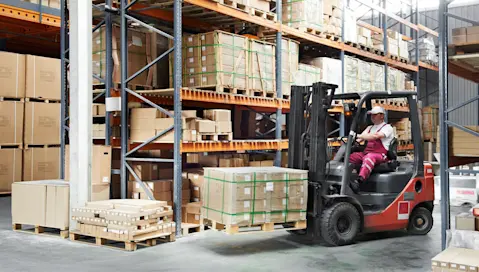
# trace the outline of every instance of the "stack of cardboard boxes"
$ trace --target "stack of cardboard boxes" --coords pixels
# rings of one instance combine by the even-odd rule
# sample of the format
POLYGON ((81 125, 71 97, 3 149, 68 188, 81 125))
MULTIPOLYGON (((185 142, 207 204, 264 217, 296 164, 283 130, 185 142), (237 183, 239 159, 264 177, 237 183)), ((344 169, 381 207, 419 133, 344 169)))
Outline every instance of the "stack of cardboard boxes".
POLYGON ((298 69, 294 75, 294 85, 301 86, 310 86, 314 83, 319 82, 321 78, 321 69, 312 65, 311 65, 300 63, 298 67, 298 69))
POLYGON ((232 130, 231 111, 222 109, 213 109, 211 110, 204 110, 203 113, 204 120, 197 120, 196 123, 198 137, 198 141, 204 140, 203 139, 202 135, 206 134, 227 135, 226 139, 232 140, 232 130))
MULTIPOLYGON (((403 36, 398 32, 391 30, 387 31, 388 48, 388 52, 391 56, 400 57, 409 60, 409 49, 408 42, 403 40, 403 36)), ((372 41, 374 48, 384 51, 383 38, 383 34, 377 33, 372 35, 372 41)))
POLYGON ((59 148, 57 147, 60 143, 60 103, 60 63, 59 59, 54 59, 28 55, 23 55, 5 52, 0 52, 0 72, 3 80, 0 89, 0 116, 2 121, 0 125, 0 153, 2 169, 0 187, 0 192, 9 192, 12 182, 26 180, 59 179, 59 148), (53 130, 59 133, 52 134, 53 130))
MULTIPOLYGON (((43 6, 45 6, 58 9, 60 8, 60 0, 42 0, 41 2, 43 6)), ((40 0, 21 0, 23 1, 38 4, 40 3, 40 0)))
POLYGON ((341 36, 342 30, 342 1, 338 0, 322 0, 323 8, 323 32, 330 34, 337 36, 341 36))
POLYGON ((313 0, 299 0, 297 1, 284 1, 282 4, 282 12, 283 24, 292 27, 299 29, 303 31, 310 29, 323 32, 323 1, 313 0))
POLYGON ((409 119, 410 118, 403 118, 393 124, 394 129, 395 133, 397 139, 403 141, 408 141, 412 139, 411 130, 411 123, 409 119))
MULTIPOLYGON (((419 60, 430 64, 437 65, 438 63, 438 54, 436 50, 436 46, 433 37, 425 37, 419 39, 419 49, 418 47, 419 53, 419 60)), ((411 41, 408 45, 409 45, 409 50, 410 58, 411 60, 415 60, 416 50, 415 45, 415 41, 411 41)))
POLYGON ((477 242, 479 237, 479 207, 475 206, 472 210, 472 212, 464 213, 457 215, 455 221, 456 229, 449 232, 448 237, 448 247, 442 252, 432 258, 432 271, 439 271, 443 272, 456 271, 478 271, 479 267, 479 243, 477 242))
POLYGON ((456 28, 452 30, 452 43, 456 45, 462 45, 468 43, 479 43, 479 26, 474 26, 470 27, 466 27, 456 28))
POLYGON ((358 26, 357 27, 357 43, 364 46, 369 47, 373 47, 372 32, 372 31, 364 27, 358 26))
MULTIPOLYGON (((145 187, 141 186, 137 181, 131 181, 128 187, 129 193, 132 199, 148 199, 148 196, 144 189, 149 190, 156 200, 165 201, 171 206, 173 206, 173 194, 174 188, 173 179, 149 179, 146 177, 140 177, 145 187)), ((182 178, 182 204, 184 205, 190 202, 191 196, 190 183, 187 178, 182 178)))

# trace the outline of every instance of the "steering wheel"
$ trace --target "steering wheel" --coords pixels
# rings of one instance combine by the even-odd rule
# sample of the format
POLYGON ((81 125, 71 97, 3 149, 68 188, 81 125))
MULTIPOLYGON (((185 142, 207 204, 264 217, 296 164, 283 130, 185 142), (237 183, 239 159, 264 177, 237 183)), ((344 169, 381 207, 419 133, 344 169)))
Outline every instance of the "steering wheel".
POLYGON ((342 136, 344 137, 339 137, 340 141, 345 145, 347 144, 346 140, 349 138, 346 136, 342 136))

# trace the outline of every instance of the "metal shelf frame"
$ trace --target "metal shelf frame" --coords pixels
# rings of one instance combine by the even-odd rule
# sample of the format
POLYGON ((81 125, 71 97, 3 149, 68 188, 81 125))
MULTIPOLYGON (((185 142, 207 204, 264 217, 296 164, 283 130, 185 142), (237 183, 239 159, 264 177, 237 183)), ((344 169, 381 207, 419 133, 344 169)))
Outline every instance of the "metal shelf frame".
MULTIPOLYGON (((479 100, 479 95, 455 106, 449 105, 448 72, 454 73, 449 67, 448 44, 449 40, 448 21, 449 17, 463 21, 473 25, 477 24, 475 21, 452 14, 448 12, 448 5, 453 1, 444 0, 440 0, 438 13, 439 29, 439 124, 440 130, 439 134, 440 140, 440 177, 441 199, 441 227, 442 249, 446 249, 446 233, 450 228, 450 214, 449 175, 452 173, 459 173, 478 174, 479 171, 473 170, 449 170, 450 163, 449 150, 449 127, 454 127, 477 137, 479 137, 479 133, 471 130, 449 119, 449 113, 465 106, 471 103, 479 100)), ((467 71, 457 75, 473 81, 477 83, 477 76, 467 76, 467 71)))
MULTIPOLYGON (((173 0, 173 10, 172 14, 173 34, 171 35, 143 21, 138 15, 148 11, 148 16, 153 17, 155 9, 135 9, 135 4, 148 5, 141 1, 121 0, 119 5, 112 6, 112 0, 105 0, 105 6, 94 5, 94 8, 103 10, 105 14, 99 25, 93 27, 93 31, 100 29, 104 24, 108 43, 106 44, 107 68, 105 79, 96 74, 93 77, 105 83, 105 91, 96 96, 121 96, 121 136, 120 140, 121 152, 121 198, 127 198, 128 179, 131 174, 143 189, 150 199, 154 199, 151 192, 132 169, 130 162, 135 161, 173 163, 174 179, 173 200, 177 235, 181 235, 182 169, 182 152, 198 152, 236 150, 235 146, 249 147, 253 150, 267 149, 276 150, 275 165, 281 166, 281 150, 287 148, 288 142, 282 139, 281 130, 284 121, 283 113, 290 103, 282 100, 282 58, 282 34, 298 39, 320 44, 339 50, 342 64, 342 86, 344 86, 345 76, 344 58, 346 53, 354 54, 384 63, 386 89, 387 87, 387 66, 393 66, 416 73, 419 69, 418 54, 416 54, 415 64, 405 64, 390 58, 387 47, 387 17, 413 29, 417 38, 420 29, 412 20, 408 21, 400 16, 389 13, 386 9, 386 0, 382 1, 382 7, 369 4, 362 0, 355 0, 363 5, 368 5, 382 16, 382 31, 384 36, 386 56, 380 56, 345 44, 343 38, 338 42, 312 35, 282 24, 282 0, 276 0, 277 23, 244 13, 211 1, 201 0, 173 0), (182 107, 187 101, 186 97, 193 101, 197 99, 210 99, 182 87, 182 7, 184 3, 198 6, 245 21, 269 28, 276 32, 276 86, 277 98, 272 102, 265 99, 248 99, 244 100, 234 99, 225 94, 219 95, 209 102, 219 103, 224 99, 235 105, 269 108, 268 112, 275 112, 275 140, 267 141, 261 144, 249 142, 211 145, 199 143, 182 143, 182 124, 181 115, 182 107), (173 41, 173 47, 164 52, 140 70, 129 76, 127 42, 129 22, 165 37, 173 41), (174 125, 142 143, 130 143, 128 135, 128 101, 140 101, 174 118, 174 125), (173 52, 173 86, 167 105, 173 105, 174 110, 173 114, 161 106, 160 100, 165 98, 151 97, 144 92, 131 90, 127 85, 131 80, 154 65, 161 59, 165 58, 173 52), (121 22, 121 36, 120 40, 121 56, 121 89, 119 93, 113 90, 112 77, 112 48, 111 44, 113 16, 121 22), (134 157, 136 151, 158 145, 153 141, 174 130, 173 159, 159 158, 142 158, 134 157)), ((67 27, 68 15, 66 0, 62 0, 61 17, 62 49, 62 123, 64 127, 62 131, 61 158, 62 178, 64 174, 64 150, 68 137, 67 117, 68 91, 67 81, 68 57, 68 31, 67 27)), ((109 113, 106 117, 106 145, 112 144, 109 113)), ((340 124, 340 135, 346 135, 343 115, 340 124)), ((343 0, 344 6, 349 6, 351 0, 343 0)), ((419 77, 417 76, 415 85, 419 86, 419 77)), ((342 25, 344 34, 344 15, 342 25)), ((414 20, 417 24, 417 12, 414 20)))

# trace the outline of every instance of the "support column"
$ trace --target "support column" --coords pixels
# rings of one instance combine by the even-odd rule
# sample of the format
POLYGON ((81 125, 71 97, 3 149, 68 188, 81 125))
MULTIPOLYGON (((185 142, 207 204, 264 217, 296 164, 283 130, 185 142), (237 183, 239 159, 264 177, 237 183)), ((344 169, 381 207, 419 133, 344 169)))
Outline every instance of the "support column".
POLYGON ((121 67, 121 167, 120 171, 121 179, 121 199, 127 199, 128 183, 128 173, 126 165, 126 154, 128 150, 128 94, 125 88, 126 88, 125 83, 128 77, 127 65, 128 61, 128 54, 127 47, 128 49, 127 38, 127 28, 126 7, 128 3, 128 0, 121 0, 120 14, 121 26, 121 60, 122 58, 121 67))
MULTIPOLYGON (((419 29, 418 31, 414 31, 415 47, 415 62, 419 67, 419 40, 418 42, 419 36, 419 29)), ((420 92, 420 69, 418 66, 418 70, 415 74, 415 82, 417 90, 416 90, 419 96, 420 92)), ((419 11, 418 0, 416 0, 415 3, 415 10, 414 21, 416 25, 419 24, 419 11)))
POLYGON ((60 44, 61 50, 60 54, 61 60, 61 94, 60 131, 60 178, 64 180, 65 174, 65 155, 66 133, 66 117, 68 101, 67 100, 67 72, 66 53, 68 34, 67 36, 68 31, 66 23, 68 19, 66 12, 67 7, 66 2, 68 0, 61 0, 60 8, 61 12, 61 26, 60 33, 61 37, 60 44))
MULTIPOLYGON (((112 38, 106 38, 105 43, 106 41, 106 59, 105 88, 105 98, 109 98, 111 89, 113 85, 113 79, 112 72, 113 74, 112 42, 112 38)), ((107 111, 105 115, 105 145, 111 145, 111 126, 110 122, 111 114, 107 111)), ((112 13, 105 9, 105 37, 113 37, 112 36, 112 13)), ((112 0, 106 0, 107 9, 112 9, 112 0)))
MULTIPOLYGON (((82 0, 70 0, 70 111, 70 208, 80 207, 90 200, 91 188, 91 170, 92 126, 92 114, 91 110, 92 104, 92 25, 92 10, 90 2, 82 0)), ((70 228, 75 229, 75 221, 70 220, 70 228)))
POLYGON ((174 194, 173 199, 175 207, 174 208, 176 228, 176 235, 180 236, 182 232, 181 226, 182 218, 182 173, 182 156, 181 152, 182 134, 182 120, 181 115, 182 107, 181 98, 182 76, 182 0, 174 0, 174 7, 173 11, 174 21, 174 64, 173 68, 174 78, 173 76, 174 84, 174 149, 174 194))
MULTIPOLYGON (((276 41, 275 56, 276 54, 275 62, 276 90, 278 99, 283 99, 282 92, 282 34, 280 30, 276 34, 276 41)), ((282 128, 283 118, 282 109, 278 108, 276 111, 276 125, 275 136, 276 140, 282 140, 282 128)), ((282 24, 282 0, 276 0, 276 11, 278 23, 282 24)), ((280 168, 281 164, 281 151, 279 148, 276 153, 274 165, 280 168)))
POLYGON ((438 13, 439 29, 439 101, 440 151, 440 169, 441 205, 441 233, 442 249, 446 249, 446 232, 450 227, 449 186, 448 159, 449 154, 448 153, 448 126, 446 122, 448 119, 448 114, 446 111, 448 107, 448 68, 447 63, 448 59, 447 52, 448 40, 447 36, 448 34, 447 17, 445 14, 447 11, 447 0, 440 0, 438 13))
MULTIPOLYGON (((383 42, 384 52, 387 58, 388 56, 389 58, 388 38, 387 33, 387 21, 388 19, 386 14, 383 14, 382 17, 383 40, 383 42)), ((388 84, 388 66, 386 62, 384 65, 384 74, 385 90, 388 91, 389 91, 388 84)), ((384 10, 387 10, 386 0, 383 0, 383 6, 384 10)))

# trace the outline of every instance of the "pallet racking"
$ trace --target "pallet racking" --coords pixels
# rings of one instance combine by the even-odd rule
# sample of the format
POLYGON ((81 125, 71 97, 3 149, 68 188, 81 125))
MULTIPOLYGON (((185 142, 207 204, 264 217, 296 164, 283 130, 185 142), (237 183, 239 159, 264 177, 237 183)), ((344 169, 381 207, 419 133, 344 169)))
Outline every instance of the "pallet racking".
MULTIPOLYGON (((121 22, 121 45, 122 59, 128 59, 126 37, 129 23, 144 27, 150 31, 166 37, 174 42, 173 48, 168 50, 129 78, 126 62, 122 62, 121 90, 114 90, 109 68, 104 79, 105 90, 101 95, 116 97, 121 97, 121 109, 128 109, 128 101, 139 101, 166 113, 165 105, 174 107, 174 126, 141 143, 129 143, 128 138, 128 110, 123 110, 121 116, 121 139, 111 139, 110 129, 106 130, 105 144, 117 145, 121 148, 122 158, 121 177, 122 197, 126 199, 128 174, 133 172, 128 162, 135 161, 166 162, 174 164, 174 197, 177 233, 181 234, 181 181, 182 167, 182 153, 193 152, 243 151, 252 150, 271 150, 276 151, 275 165, 281 165, 281 150, 287 148, 287 141, 281 138, 282 114, 288 112, 290 102, 281 96, 281 69, 276 69, 276 86, 277 98, 242 97, 229 94, 221 94, 186 88, 182 86, 181 65, 182 31, 183 25, 192 26, 204 31, 215 29, 212 25, 199 19, 192 19, 193 12, 207 12, 212 19, 235 24, 246 24, 268 28, 275 33, 276 47, 275 67, 281 67, 281 41, 283 36, 291 38, 304 44, 318 46, 331 52, 341 58, 343 75, 342 82, 344 86, 344 59, 346 55, 354 55, 369 61, 383 64, 385 68, 385 82, 387 82, 387 67, 391 66, 409 72, 416 73, 416 85, 419 85, 418 69, 428 69, 437 70, 437 67, 418 61, 417 51, 414 63, 405 63, 391 57, 385 45, 385 55, 379 55, 350 45, 341 40, 334 40, 304 32, 282 24, 282 4, 280 0, 276 0, 276 20, 253 15, 209 0, 162 1, 124 0, 115 3, 111 0, 107 0, 101 4, 97 1, 93 1, 94 9, 102 12, 104 18, 97 17, 99 24, 93 30, 105 25, 108 34, 114 16, 121 22), (212 143, 181 143, 181 122, 180 113, 183 106, 203 105, 204 108, 225 105, 247 107, 252 110, 264 113, 275 113, 279 118, 275 119, 276 127, 274 140, 244 140, 227 143, 218 142, 212 143), (136 91, 128 88, 128 84, 135 76, 148 69, 169 53, 173 53, 174 71, 174 88, 168 90, 136 91), (131 156, 140 149, 159 149, 173 149, 175 159, 153 158, 137 158, 131 156), (172 23, 172 35, 144 21, 145 17, 172 23), (166 145, 150 143, 170 130, 174 129, 174 143, 166 145)), ((387 11, 386 1, 382 1, 382 7, 360 0, 356 1, 381 14, 382 28, 360 21, 361 25, 383 34, 385 41, 387 37, 387 19, 391 18, 410 28, 417 43, 419 30, 433 35, 437 34, 432 30, 387 11)), ((63 70, 62 87, 64 91, 62 95, 63 105, 62 117, 65 125, 68 120, 66 114, 66 103, 67 95, 66 72, 68 61, 68 34, 65 18, 61 23, 62 32, 62 66, 63 70)), ((62 0, 61 17, 68 18, 66 1, 62 0)), ((402 107, 387 105, 388 110, 404 112, 402 107)), ((339 104, 332 111, 342 116, 342 108, 339 104)), ((343 120, 340 124, 340 135, 345 135, 345 125, 343 120)), ((65 144, 67 130, 62 130, 62 148, 65 144)), ((140 185, 145 186, 137 176, 133 174, 140 185)), ((107 44, 107 55, 111 56, 111 50, 107 44)), ((410 4, 412 17, 412 11, 417 5, 410 4)), ((403 151, 411 146, 402 146, 403 151)), ((411 39, 403 34, 404 39, 411 39)), ((416 11, 415 22, 418 15, 416 11)), ((110 123, 108 115, 106 119, 110 123)), ((111 64, 106 66, 111 68, 111 64)), ((111 60, 108 56, 107 61, 111 60)))

